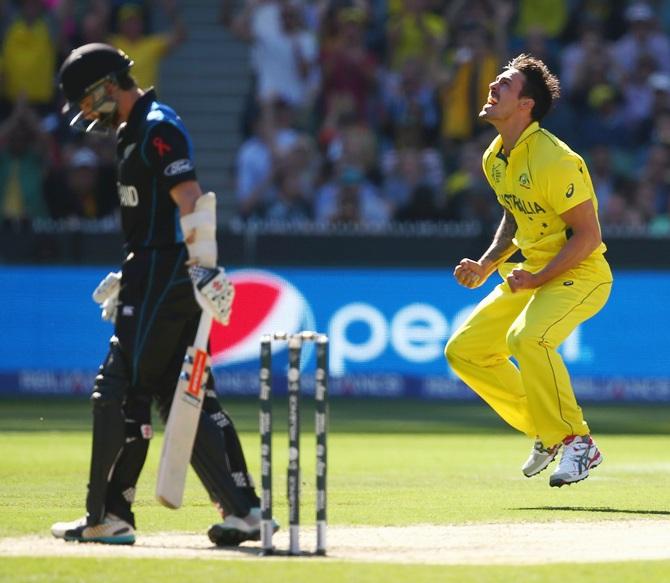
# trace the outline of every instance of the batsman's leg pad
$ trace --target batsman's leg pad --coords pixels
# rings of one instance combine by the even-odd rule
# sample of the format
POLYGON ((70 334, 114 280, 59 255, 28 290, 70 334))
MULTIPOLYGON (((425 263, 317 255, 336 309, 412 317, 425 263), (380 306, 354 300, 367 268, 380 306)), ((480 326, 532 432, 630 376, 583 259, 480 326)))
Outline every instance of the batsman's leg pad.
POLYGON ((249 513, 251 506, 242 489, 238 488, 233 477, 226 452, 226 440, 223 433, 215 421, 203 410, 201 414, 200 421, 196 435, 191 463, 213 502, 222 508, 225 514, 234 514, 238 516, 245 516, 249 513))
POLYGON ((106 503, 107 510, 135 527, 134 515, 131 510, 131 506, 135 499, 136 485, 145 462, 149 447, 149 441, 153 435, 151 420, 151 401, 146 398, 130 398, 122 405, 125 418, 125 444, 114 469, 108 488, 106 503))
POLYGON ((209 383, 208 389, 203 404, 203 411, 210 417, 223 433, 226 447, 226 454, 230 471, 237 486, 243 493, 252 507, 260 506, 260 500, 256 493, 252 476, 249 472, 241 443, 231 416, 221 407, 213 387, 213 383, 209 383))
POLYGON ((124 415, 122 409, 122 404, 128 390, 128 378, 123 356, 116 341, 112 340, 108 354, 96 377, 91 397, 93 413, 93 426, 92 447, 88 491, 86 503, 88 525, 100 524, 104 517, 109 477, 119 457, 125 441, 124 415))

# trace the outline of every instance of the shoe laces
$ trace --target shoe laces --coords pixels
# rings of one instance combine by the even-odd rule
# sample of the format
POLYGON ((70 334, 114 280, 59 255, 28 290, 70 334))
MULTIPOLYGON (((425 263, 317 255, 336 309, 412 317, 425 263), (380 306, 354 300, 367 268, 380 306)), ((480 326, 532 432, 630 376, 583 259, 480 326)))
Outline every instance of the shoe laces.
POLYGON ((541 440, 536 440, 534 444, 534 449, 539 453, 547 454, 551 454, 555 452, 558 447, 560 447, 560 443, 550 447, 545 447, 541 440))
POLYGON ((588 451, 593 444, 589 436, 578 436, 572 435, 565 438, 562 443, 565 445, 562 458, 560 463, 568 462, 576 464, 580 464, 588 451))

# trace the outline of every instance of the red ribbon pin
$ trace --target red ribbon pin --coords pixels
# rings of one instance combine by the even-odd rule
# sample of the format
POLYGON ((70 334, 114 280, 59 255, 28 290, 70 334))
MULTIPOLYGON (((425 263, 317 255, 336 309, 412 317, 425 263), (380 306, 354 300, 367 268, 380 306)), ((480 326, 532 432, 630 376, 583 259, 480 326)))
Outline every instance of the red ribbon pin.
POLYGON ((152 142, 152 143, 158 152, 159 156, 163 157, 166 153, 171 151, 171 146, 167 144, 163 141, 161 137, 155 137, 152 142))

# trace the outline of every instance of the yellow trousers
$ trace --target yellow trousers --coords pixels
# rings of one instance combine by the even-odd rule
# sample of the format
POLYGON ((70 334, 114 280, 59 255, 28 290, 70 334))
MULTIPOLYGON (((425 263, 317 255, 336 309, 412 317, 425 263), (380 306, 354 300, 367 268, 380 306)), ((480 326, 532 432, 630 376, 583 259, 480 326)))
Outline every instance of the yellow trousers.
MULTIPOLYGON (((452 336, 445 347, 445 355, 454 372, 495 410, 508 424, 532 438, 539 438, 546 447, 554 445, 569 435, 584 435, 590 432, 577 403, 567 370, 557 348, 579 324, 596 314, 605 304, 610 294, 612 283, 612 274, 604 257, 592 258, 539 288, 512 293, 506 281, 500 284, 481 302, 458 330, 452 336), (509 358, 514 357, 518 366, 509 358)), ((505 264, 500 271, 503 278, 515 265, 505 264)))

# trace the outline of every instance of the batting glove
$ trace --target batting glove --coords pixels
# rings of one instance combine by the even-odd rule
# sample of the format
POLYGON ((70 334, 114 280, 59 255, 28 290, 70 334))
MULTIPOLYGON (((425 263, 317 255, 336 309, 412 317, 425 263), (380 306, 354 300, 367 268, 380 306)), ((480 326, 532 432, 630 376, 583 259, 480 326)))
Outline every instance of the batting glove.
POLYGON ((97 286, 92 295, 93 300, 100 305, 102 312, 101 316, 103 320, 114 323, 118 309, 118 296, 120 292, 122 273, 120 272, 110 272, 97 286))
POLYGON ((210 314, 213 319, 224 325, 229 323, 235 291, 233 284, 227 276, 224 269, 220 267, 210 268, 192 264, 189 268, 189 274, 193 283, 196 300, 203 310, 210 314))

